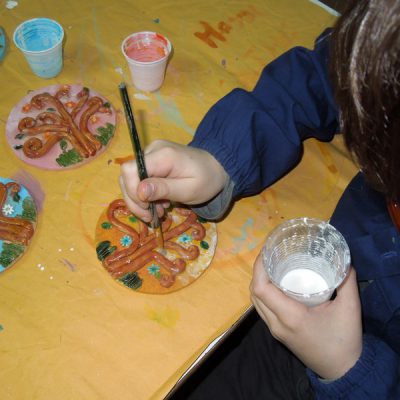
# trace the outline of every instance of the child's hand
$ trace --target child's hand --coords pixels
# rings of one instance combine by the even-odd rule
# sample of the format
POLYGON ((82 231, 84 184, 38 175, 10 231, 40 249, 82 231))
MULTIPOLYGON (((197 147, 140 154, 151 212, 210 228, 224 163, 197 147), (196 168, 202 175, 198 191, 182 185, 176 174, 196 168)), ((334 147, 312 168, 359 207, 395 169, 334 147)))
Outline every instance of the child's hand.
POLYGON ((208 201, 222 190, 227 180, 228 176, 224 169, 214 157, 206 151, 163 140, 156 140, 145 149, 145 163, 149 178, 140 182, 135 161, 124 163, 121 167, 120 185, 128 208, 136 215, 145 221, 149 222, 151 218, 148 208, 149 201, 157 201, 157 210, 160 217, 164 214, 164 207, 169 207, 169 200, 191 205, 195 205, 208 201))
POLYGON ((361 310, 355 271, 351 268, 349 275, 337 291, 337 296, 334 301, 330 301, 313 308, 309 308, 287 296, 270 282, 262 264, 262 258, 259 256, 254 265, 253 279, 250 286, 252 300, 258 313, 268 326, 273 336, 284 344, 308 367, 321 377, 327 379, 336 379, 342 376, 357 362, 362 350, 362 333, 361 310))

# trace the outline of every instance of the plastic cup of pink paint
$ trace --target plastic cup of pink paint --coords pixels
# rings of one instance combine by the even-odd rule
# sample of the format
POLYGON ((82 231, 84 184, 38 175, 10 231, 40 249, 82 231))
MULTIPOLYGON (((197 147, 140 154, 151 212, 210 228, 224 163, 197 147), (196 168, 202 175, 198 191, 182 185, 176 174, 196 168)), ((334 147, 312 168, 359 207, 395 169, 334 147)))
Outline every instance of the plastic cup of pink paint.
POLYGON ((164 80, 168 59, 171 53, 172 46, 169 40, 164 36, 158 33, 149 31, 133 33, 124 39, 121 46, 122 53, 124 54, 130 70, 133 85, 139 90, 152 92, 158 90, 162 85, 164 80))

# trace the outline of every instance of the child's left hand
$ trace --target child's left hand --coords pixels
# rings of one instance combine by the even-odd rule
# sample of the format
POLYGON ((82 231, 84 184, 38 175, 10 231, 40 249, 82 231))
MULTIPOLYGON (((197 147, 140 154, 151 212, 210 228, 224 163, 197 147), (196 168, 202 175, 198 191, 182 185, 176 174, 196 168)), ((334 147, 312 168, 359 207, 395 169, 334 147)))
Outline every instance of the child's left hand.
POLYGON ((273 336, 284 344, 308 367, 321 377, 327 379, 336 379, 344 375, 359 359, 362 349, 362 332, 361 309, 355 270, 351 268, 349 275, 338 289, 336 298, 313 308, 309 308, 302 304, 290 298, 270 282, 262 264, 262 259, 259 254, 254 266, 253 277, 250 287, 252 301, 258 313, 268 326, 273 336))

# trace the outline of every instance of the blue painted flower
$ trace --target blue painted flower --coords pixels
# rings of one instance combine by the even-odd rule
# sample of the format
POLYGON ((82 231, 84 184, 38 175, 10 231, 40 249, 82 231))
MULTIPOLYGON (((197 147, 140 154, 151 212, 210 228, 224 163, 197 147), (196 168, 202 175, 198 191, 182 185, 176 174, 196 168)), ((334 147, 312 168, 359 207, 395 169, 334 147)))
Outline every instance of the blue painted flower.
POLYGON ((128 235, 123 236, 120 240, 120 242, 123 247, 127 247, 131 245, 132 243, 132 238, 128 235))
POLYGON ((191 236, 190 236, 185 233, 183 234, 178 238, 178 242, 181 243, 190 243, 192 240, 191 236))
POLYGON ((147 269, 150 274, 154 276, 157 276, 159 274, 160 268, 159 266, 155 264, 151 264, 147 269))

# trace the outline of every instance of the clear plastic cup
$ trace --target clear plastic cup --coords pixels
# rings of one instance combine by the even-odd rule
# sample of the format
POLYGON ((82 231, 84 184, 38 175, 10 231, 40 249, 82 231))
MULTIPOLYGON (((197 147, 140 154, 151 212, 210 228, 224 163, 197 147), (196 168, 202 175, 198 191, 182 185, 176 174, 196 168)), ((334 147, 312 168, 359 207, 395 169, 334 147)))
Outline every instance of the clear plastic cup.
POLYGON ((35 18, 21 23, 14 32, 13 39, 16 46, 23 53, 33 72, 38 76, 46 79, 56 77, 60 72, 63 65, 62 44, 64 36, 64 31, 61 25, 56 21, 46 18, 35 18))
POLYGON ((286 221, 274 229, 268 237, 262 251, 262 255, 264 267, 272 283, 282 290, 285 294, 310 307, 318 305, 330 299, 334 291, 343 281, 347 275, 350 264, 350 252, 347 244, 341 233, 328 223, 318 219, 304 217, 286 221))
POLYGON ((122 43, 121 48, 127 62, 130 70, 133 85, 139 90, 152 92, 158 90, 161 86, 164 80, 167 63, 172 48, 169 40, 164 36, 155 32, 147 31, 130 34, 122 43))

